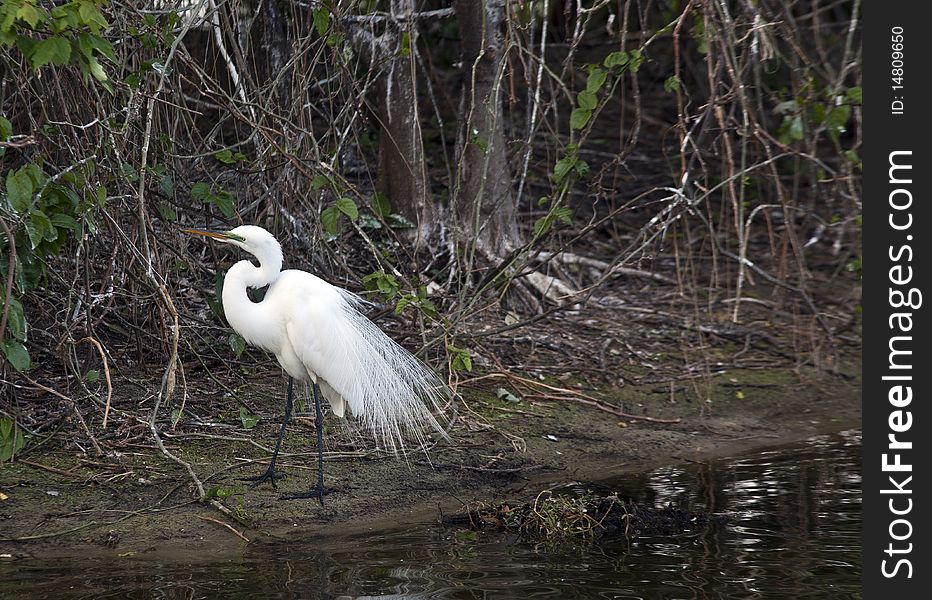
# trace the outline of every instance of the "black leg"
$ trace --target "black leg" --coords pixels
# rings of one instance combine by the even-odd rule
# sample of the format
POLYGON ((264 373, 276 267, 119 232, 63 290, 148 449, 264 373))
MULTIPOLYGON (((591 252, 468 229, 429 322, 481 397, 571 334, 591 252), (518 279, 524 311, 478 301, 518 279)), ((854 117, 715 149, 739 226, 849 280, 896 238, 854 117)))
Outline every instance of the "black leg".
POLYGON ((282 496, 281 499, 300 499, 317 498, 323 507, 323 496, 335 491, 324 487, 323 482, 323 440, 324 420, 320 397, 321 394, 318 385, 314 382, 312 388, 315 402, 316 420, 316 427, 318 454, 318 469, 317 484, 316 488, 302 494, 287 496, 282 496))
POLYGON ((277 473, 275 469, 276 462, 285 432, 292 413, 293 403, 293 378, 289 376, 288 387, 288 392, 284 418, 277 439, 273 454, 267 470, 263 474, 256 476, 243 478, 240 480, 251 482, 251 487, 255 487, 264 482, 269 481, 274 489, 277 488, 276 479, 282 479, 287 475, 277 473))

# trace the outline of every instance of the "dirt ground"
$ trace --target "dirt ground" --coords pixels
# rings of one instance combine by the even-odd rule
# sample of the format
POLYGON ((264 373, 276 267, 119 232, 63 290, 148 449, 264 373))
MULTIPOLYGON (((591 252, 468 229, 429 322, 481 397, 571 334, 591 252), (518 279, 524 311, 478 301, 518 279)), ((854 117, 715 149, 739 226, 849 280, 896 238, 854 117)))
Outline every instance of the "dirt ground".
MULTIPOLYGON (((0 555, 7 559, 42 558, 86 552, 118 556, 156 556, 184 549, 204 557, 241 553, 249 543, 275 540, 297 529, 312 534, 432 522, 472 501, 526 500, 553 483, 598 481, 626 472, 732 454, 792 442, 818 434, 860 427, 861 407, 859 368, 853 359, 833 375, 807 368, 729 370, 702 381, 708 400, 700 401, 687 385, 679 390, 631 384, 570 399, 499 398, 487 393, 467 391, 449 442, 441 440, 430 450, 430 464, 423 453, 412 453, 404 461, 366 449, 331 417, 327 429, 326 482, 339 491, 327 497, 323 508, 314 500, 279 500, 279 494, 305 491, 313 484, 316 468, 312 417, 301 416, 287 434, 280 466, 289 475, 274 491, 267 486, 251 489, 237 478, 261 472, 270 456, 264 449, 272 446, 278 424, 270 417, 251 429, 223 432, 187 429, 174 437, 166 430, 165 441, 171 451, 190 463, 212 498, 229 508, 226 514, 208 503, 194 502, 194 488, 184 469, 143 444, 94 460, 74 447, 52 448, 0 467, 0 555), (617 416, 612 410, 659 420, 679 420, 669 423, 617 416), (578 399, 598 401, 602 409, 578 399)), ((270 378, 240 393, 280 397, 281 379, 270 378)))

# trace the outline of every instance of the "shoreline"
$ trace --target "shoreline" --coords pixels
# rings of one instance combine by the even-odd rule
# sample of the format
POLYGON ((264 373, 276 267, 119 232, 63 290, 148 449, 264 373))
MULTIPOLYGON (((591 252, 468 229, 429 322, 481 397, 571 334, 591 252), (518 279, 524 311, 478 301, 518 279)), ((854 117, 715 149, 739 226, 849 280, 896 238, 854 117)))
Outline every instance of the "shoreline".
MULTIPOLYGON (((596 482, 626 473, 749 453, 861 427, 860 383, 855 363, 846 377, 813 371, 802 374, 785 369, 735 371, 712 377, 712 405, 700 411, 695 402, 660 400, 648 389, 606 390, 620 402, 660 419, 681 418, 675 425, 622 419, 580 403, 528 402, 513 405, 477 395, 469 399, 473 418, 462 419, 453 430, 454 446, 439 444, 429 454, 433 467, 410 457, 407 463, 365 452, 337 461, 338 453, 329 452, 325 467, 327 484, 338 489, 321 507, 316 501, 280 501, 277 496, 309 486, 315 473, 311 422, 301 420, 286 438, 285 450, 300 451, 281 458, 287 477, 276 492, 267 486, 249 490, 235 479, 259 470, 267 456, 247 444, 225 445, 172 441, 172 448, 200 472, 218 500, 243 519, 238 523, 207 504, 190 500, 190 484, 180 468, 153 452, 142 452, 123 463, 124 477, 107 479, 92 468, 78 468, 68 451, 29 455, 28 463, 5 464, 0 471, 0 486, 8 497, 0 506, 0 554, 7 560, 65 557, 122 558, 220 560, 242 555, 248 547, 298 537, 318 539, 403 526, 425 526, 468 503, 527 499, 553 483, 596 482), (28 536, 49 536, 25 541, 8 540, 28 536), (161 472, 159 480, 141 475, 161 472)), ((273 435, 277 424, 270 422, 243 436, 264 442, 273 435)))

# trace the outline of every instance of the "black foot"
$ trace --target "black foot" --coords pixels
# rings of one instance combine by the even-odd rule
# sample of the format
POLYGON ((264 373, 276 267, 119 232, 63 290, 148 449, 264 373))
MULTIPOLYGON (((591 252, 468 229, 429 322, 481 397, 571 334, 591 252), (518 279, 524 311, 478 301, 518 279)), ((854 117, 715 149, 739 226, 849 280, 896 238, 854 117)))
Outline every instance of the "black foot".
POLYGON ((250 482, 250 487, 253 488, 257 487, 266 481, 270 482, 272 488, 277 490, 277 481, 286 478, 287 474, 278 472, 273 468, 268 468, 263 474, 255 476, 240 478, 239 481, 250 482))
POLYGON ((336 489, 320 487, 321 488, 315 488, 304 493, 293 495, 283 495, 278 498, 281 500, 308 499, 317 498, 323 507, 323 497, 337 491, 336 489))

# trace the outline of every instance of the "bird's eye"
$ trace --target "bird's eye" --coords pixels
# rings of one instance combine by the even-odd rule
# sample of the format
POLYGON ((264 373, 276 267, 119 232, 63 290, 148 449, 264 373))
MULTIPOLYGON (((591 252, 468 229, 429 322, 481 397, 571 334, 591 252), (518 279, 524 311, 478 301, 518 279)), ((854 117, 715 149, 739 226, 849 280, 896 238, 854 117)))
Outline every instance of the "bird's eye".
POLYGON ((245 244, 246 240, 243 236, 238 235, 228 231, 226 235, 228 239, 240 242, 245 244))

